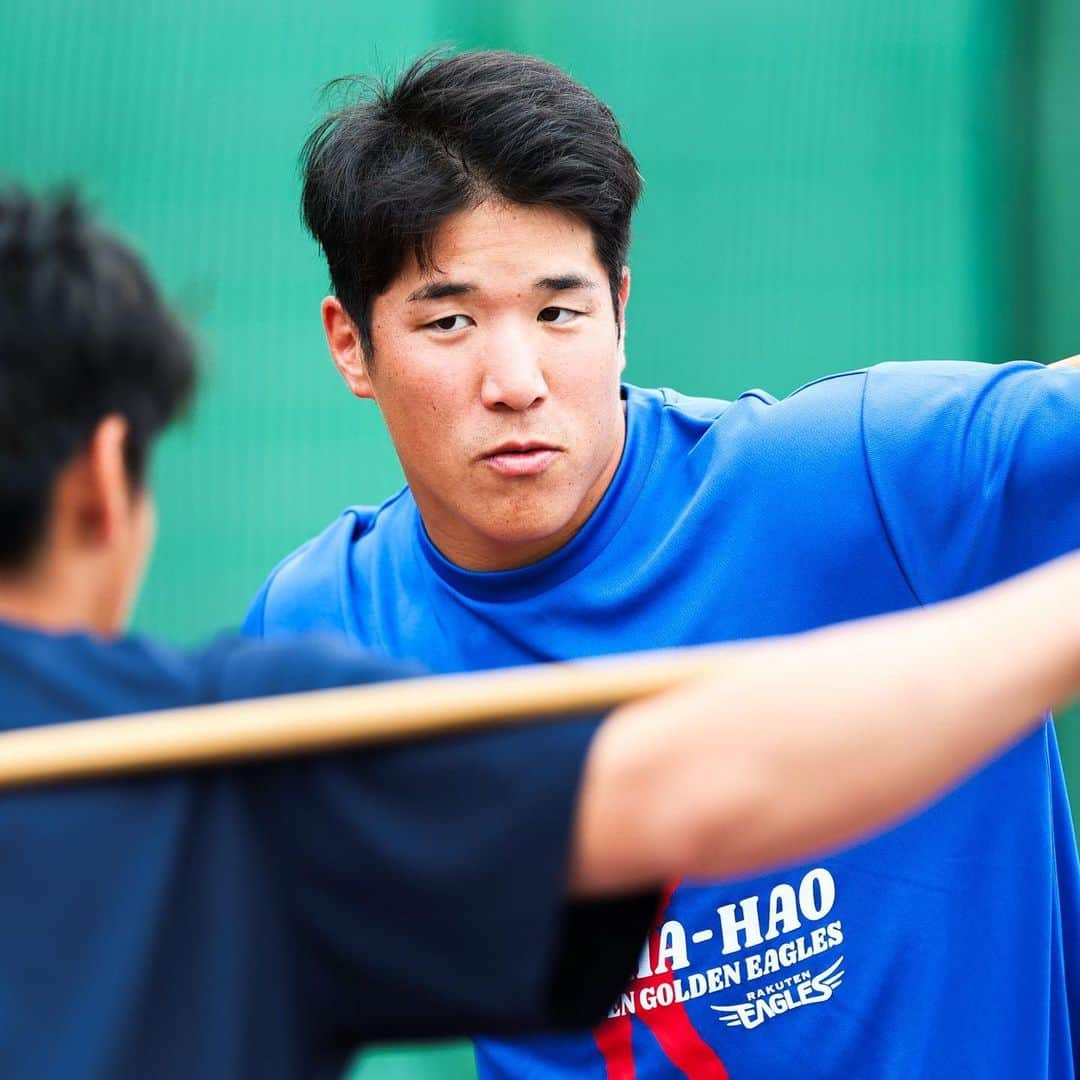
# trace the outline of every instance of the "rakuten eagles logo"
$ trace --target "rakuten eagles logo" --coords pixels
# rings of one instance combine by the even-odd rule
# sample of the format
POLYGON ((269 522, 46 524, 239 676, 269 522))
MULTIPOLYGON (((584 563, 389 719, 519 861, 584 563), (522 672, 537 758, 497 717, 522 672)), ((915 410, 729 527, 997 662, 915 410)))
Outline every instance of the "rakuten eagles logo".
POLYGON ((819 1004, 829 1000, 842 981, 845 972, 841 967, 845 958, 841 957, 826 969, 814 977, 808 971, 789 977, 778 984, 772 984, 759 990, 761 996, 749 1001, 735 1005, 709 1006, 719 1014, 718 1019, 733 1027, 741 1027, 751 1030, 771 1019, 807 1005, 819 1004))

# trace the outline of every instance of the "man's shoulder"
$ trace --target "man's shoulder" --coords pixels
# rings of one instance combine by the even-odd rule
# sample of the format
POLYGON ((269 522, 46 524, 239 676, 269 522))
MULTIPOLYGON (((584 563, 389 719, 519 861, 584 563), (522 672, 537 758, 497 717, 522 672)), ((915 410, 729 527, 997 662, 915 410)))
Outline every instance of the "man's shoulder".
POLYGON ((912 428, 920 414, 948 402, 969 403, 977 399, 982 389, 1042 367, 1028 362, 999 365, 953 360, 919 360, 882 363, 832 374, 809 381, 780 399, 760 389, 747 390, 731 402, 689 397, 666 390, 657 392, 680 413, 712 422, 719 421, 718 429, 751 420, 765 424, 773 433, 787 429, 811 437, 810 427, 823 439, 838 438, 843 431, 884 423, 888 427, 912 428), (920 404, 913 412, 912 403, 920 404))
POLYGON ((764 404, 775 404, 777 399, 762 389, 749 389, 734 399, 708 397, 689 394, 669 387, 644 388, 629 384, 623 384, 628 408, 650 417, 656 424, 703 428, 708 428, 733 408, 745 402, 755 401, 764 404))
POLYGON ((731 405, 731 401, 724 399, 691 395, 668 387, 660 387, 649 390, 628 386, 628 396, 656 409, 660 415, 668 419, 684 417, 693 420, 710 423, 716 419, 731 405))
POLYGON ((407 487, 379 506, 354 506, 344 509, 326 528, 285 557, 269 574, 252 603, 245 624, 245 632, 257 636, 272 632, 322 630, 341 632, 346 614, 342 607, 350 595, 346 585, 350 564, 360 547, 375 550, 387 539, 399 538, 413 505, 407 487))
POLYGON ((1057 374, 1043 365, 1032 361, 1018 361, 996 364, 951 360, 921 360, 916 361, 884 363, 868 369, 866 396, 868 413, 897 407, 906 408, 917 402, 920 412, 936 411, 958 405, 966 409, 985 402, 984 394, 995 396, 1001 391, 1007 394, 1020 387, 1025 394, 1033 379, 1046 383, 1048 370, 1051 377, 1057 374))
POLYGON ((0 728, 63 722, 198 704, 205 694, 204 669, 200 656, 139 635, 109 640, 85 631, 56 633, 33 627, 0 623, 0 651, 5 661, 0 667, 0 698, 5 702, 0 728))
POLYGON ((1038 364, 1023 361, 1001 365, 955 360, 915 360, 886 362, 825 375, 806 382, 784 396, 778 397, 761 388, 749 388, 731 399, 696 396, 666 387, 644 388, 626 384, 625 391, 629 405, 668 421, 684 419, 710 425, 724 417, 731 418, 750 412, 769 417, 772 422, 810 410, 830 409, 853 406, 860 407, 864 393, 874 392, 875 399, 902 398, 937 388, 966 393, 1003 375, 1043 368, 1038 364))
POLYGON ((774 404, 785 405, 812 402, 816 404, 834 404, 861 399, 866 394, 910 394, 941 385, 969 388, 991 379, 1003 370, 1037 368, 1041 365, 1024 362, 1008 365, 998 365, 956 360, 912 360, 908 361, 889 361, 826 375, 806 382, 782 399, 777 399, 757 390, 749 391, 738 399, 754 398, 774 404))
POLYGON ((861 403, 867 369, 860 369, 824 377, 803 385, 785 397, 778 397, 760 388, 749 389, 730 400, 691 396, 664 388, 639 394, 638 402, 654 414, 664 453, 704 454, 718 468, 774 465, 788 471, 792 446, 797 444, 803 453, 847 451, 858 438, 861 403))
POLYGON ((770 443, 781 449, 795 439, 801 452, 851 452, 860 447, 876 474, 909 461, 922 471, 953 451, 956 431, 968 431, 970 419, 978 413, 991 423, 1013 423, 1023 418, 1022 404, 1043 366, 1025 361, 997 365, 955 360, 917 360, 881 363, 808 382, 764 412, 770 443))
MULTIPOLYGON (((85 632, 56 634, 37 629, 0 624, 0 646, 7 660, 0 675, 0 693, 7 706, 0 727, 19 727, 187 707, 231 698, 260 696, 365 680, 367 670, 358 654, 338 643, 312 637, 268 642, 247 640, 234 633, 222 633, 207 645, 185 650, 139 634, 107 640, 85 632)), ((372 676, 381 676, 382 670, 376 663, 372 676)))
POLYGON ((862 412, 866 444, 872 457, 883 464, 899 455, 922 459, 930 448, 947 456, 960 444, 981 455, 995 440, 1008 447, 1012 431, 1025 423, 1029 405, 1046 396, 1038 391, 1052 391, 1055 379, 1060 380, 1060 373, 1030 361, 991 364, 959 361, 914 361, 882 364, 869 369, 862 412))
POLYGON ((1001 388, 1013 387, 1013 397, 1024 392, 1041 365, 1022 362, 996 365, 950 360, 920 360, 884 363, 832 374, 807 382, 782 398, 759 389, 750 389, 731 400, 697 397, 666 389, 644 390, 628 387, 628 405, 650 418, 654 430, 668 434, 667 445, 679 452, 706 450, 728 469, 733 455, 741 462, 790 470, 793 450, 801 461, 859 452, 862 447, 910 445, 917 454, 929 438, 939 443, 943 416, 961 424, 965 415, 985 401, 1002 397, 1001 388))
POLYGON ((748 388, 731 399, 694 396, 665 387, 647 390, 628 386, 628 400, 639 407, 653 411, 661 422, 695 424, 705 428, 717 426, 723 428, 727 423, 740 421, 752 416, 766 420, 771 424, 782 423, 807 411, 830 409, 858 404, 869 369, 861 368, 828 375, 805 383, 784 397, 778 397, 761 388, 748 388))

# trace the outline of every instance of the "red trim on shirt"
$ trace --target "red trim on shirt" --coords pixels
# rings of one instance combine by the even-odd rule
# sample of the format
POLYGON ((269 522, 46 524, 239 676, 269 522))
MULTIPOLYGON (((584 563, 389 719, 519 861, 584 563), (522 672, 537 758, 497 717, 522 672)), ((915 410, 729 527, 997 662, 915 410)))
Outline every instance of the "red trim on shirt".
POLYGON ((635 1066, 632 1048, 632 1026, 630 1014, 607 1019, 592 1032, 604 1061, 607 1080, 635 1080, 635 1066))
MULTIPOLYGON (((729 1080, 729 1074, 720 1058, 695 1029, 682 1002, 676 1002, 669 1006, 634 1014, 628 1013, 605 1020, 592 1033, 605 1063, 607 1080, 634 1080, 635 1072, 632 1044, 632 1026, 635 1016, 642 1021, 653 1035, 671 1064, 693 1080, 729 1080)), ((649 952, 651 967, 656 970, 659 952, 659 929, 677 883, 673 883, 665 892, 658 907, 658 917, 649 936, 649 952)), ((634 989, 675 983, 673 973, 668 969, 659 974, 634 980, 634 989)))

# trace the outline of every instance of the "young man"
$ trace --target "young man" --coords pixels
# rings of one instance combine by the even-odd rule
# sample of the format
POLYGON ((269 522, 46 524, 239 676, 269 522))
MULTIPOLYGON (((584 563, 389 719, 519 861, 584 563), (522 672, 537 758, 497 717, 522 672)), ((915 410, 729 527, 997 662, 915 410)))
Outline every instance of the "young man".
MULTIPOLYGON (((756 390, 729 404, 619 385, 630 280, 625 264, 639 177, 610 110, 557 69, 532 57, 477 52, 414 65, 395 85, 326 118, 305 146, 304 215, 327 257, 334 290, 321 309, 331 355, 355 395, 376 400, 401 459, 409 487, 378 509, 353 508, 275 570, 250 609, 248 632, 269 635, 317 626, 448 671, 783 633, 958 596, 1080 545, 1080 376, 1034 365, 892 364, 822 380, 779 402, 756 390)), ((798 1063, 801 1077, 1072 1077, 1080 1061, 1080 871, 1055 736, 1048 725, 919 817, 863 846, 754 877, 680 887, 670 898, 631 986, 593 1035, 480 1044, 483 1076, 664 1076, 773 1078, 798 1063)), ((840 761, 819 766, 840 786, 853 778, 840 761)), ((913 726, 933 715, 906 701, 913 726)), ((791 790, 820 777, 810 763, 791 790)))
MULTIPOLYGON (((594 1021, 625 985, 664 881, 673 874, 751 867, 853 836, 923 801, 1032 726, 1031 715, 1080 689, 1080 616, 1060 635, 1037 628, 1018 650, 1004 636, 1010 622, 1044 612, 1062 589, 1080 596, 1080 555, 988 595, 921 616, 731 650, 716 677, 619 712, 604 725, 588 719, 338 756, 0 794, 0 1074, 8 1080, 80 1077, 290 1077, 337 1074, 354 1047, 368 1039, 531 1028, 594 1021), (775 795, 805 763, 850 755, 878 770, 875 785, 810 783, 784 810, 775 795), (914 738, 895 692, 917 676, 942 719, 914 738), (958 637, 966 653, 959 670, 938 670, 936 652, 958 637), (786 726, 830 724, 832 745, 786 726), (998 663, 993 680, 973 685, 987 653, 998 663), (862 719, 867 706, 883 730, 871 738, 862 719), (853 653, 862 675, 843 678, 853 653)), ((151 543, 154 511, 144 477, 154 438, 190 395, 194 380, 191 346, 131 251, 89 222, 73 202, 43 203, 8 192, 0 204, 0 729, 395 677, 411 669, 369 658, 333 641, 258 643, 227 639, 190 655, 120 635, 151 543)))

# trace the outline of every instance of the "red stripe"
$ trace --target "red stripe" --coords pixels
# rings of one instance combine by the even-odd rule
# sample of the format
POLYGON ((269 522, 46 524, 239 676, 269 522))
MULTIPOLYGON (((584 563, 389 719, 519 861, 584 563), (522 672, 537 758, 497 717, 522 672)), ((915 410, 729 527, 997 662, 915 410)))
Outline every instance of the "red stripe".
MULTIPOLYGON (((641 1013, 640 1017, 655 1037, 671 1063, 677 1067, 693 1080, 729 1080, 727 1070, 715 1052, 702 1038, 693 1025, 683 1003, 676 1002, 669 1006, 641 1013)), ((668 971, 647 981, 653 985, 674 984, 674 976, 668 971)))
MULTIPOLYGON (((676 1002, 669 1006, 636 1014, 646 1025, 671 1063, 693 1080, 729 1080, 728 1072, 717 1054, 702 1038, 693 1026, 682 1002, 676 1002)), ((635 1075, 632 1046, 632 1015, 628 1013, 605 1021, 594 1030, 594 1037, 605 1062, 608 1080, 633 1080, 635 1075)), ((659 926, 678 882, 668 888, 659 905, 657 922, 649 937, 649 952, 652 969, 656 969, 659 952, 659 926)), ((674 986, 674 975, 669 969, 659 974, 635 981, 634 989, 639 992, 642 987, 655 987, 665 983, 674 986)))
POLYGON ((629 1013, 603 1021, 594 1031, 594 1037, 605 1063, 607 1080, 635 1080, 635 1067, 632 1049, 632 1035, 631 1018, 629 1013))

